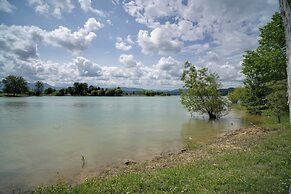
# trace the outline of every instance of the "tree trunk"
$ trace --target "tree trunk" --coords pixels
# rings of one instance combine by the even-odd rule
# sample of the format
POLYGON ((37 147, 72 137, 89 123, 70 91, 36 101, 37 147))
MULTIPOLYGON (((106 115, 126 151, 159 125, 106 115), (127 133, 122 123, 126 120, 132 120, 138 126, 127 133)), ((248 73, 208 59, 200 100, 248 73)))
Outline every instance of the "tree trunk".
POLYGON ((217 116, 214 114, 210 112, 208 112, 209 118, 209 120, 213 120, 217 119, 217 116))
POLYGON ((290 117, 289 115, 290 122, 291 124, 291 0, 279 0, 280 5, 281 15, 283 19, 285 30, 286 43, 287 49, 286 47, 287 63, 287 67, 288 85, 288 97, 289 107, 289 111, 290 117))

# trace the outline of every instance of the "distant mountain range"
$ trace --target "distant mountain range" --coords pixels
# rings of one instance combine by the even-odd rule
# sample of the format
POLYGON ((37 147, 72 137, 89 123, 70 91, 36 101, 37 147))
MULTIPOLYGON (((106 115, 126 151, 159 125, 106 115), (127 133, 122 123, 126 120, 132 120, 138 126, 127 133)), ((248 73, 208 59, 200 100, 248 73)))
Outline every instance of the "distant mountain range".
MULTIPOLYGON (((131 93, 136 93, 146 90, 142 88, 130 87, 122 87, 120 88, 124 91, 122 92, 133 94, 131 93)), ((158 92, 163 92, 167 93, 171 95, 180 95, 183 90, 183 89, 166 90, 154 89, 152 90, 158 92)), ((230 92, 234 90, 235 89, 231 87, 231 88, 220 89, 221 94, 224 96, 225 96, 230 92)), ((58 90, 65 87, 58 87, 50 85, 51 84, 44 83, 44 89, 51 88, 58 90)), ((35 83, 28 83, 28 86, 30 90, 34 89, 34 87, 35 83)), ((0 89, 1 91, 2 87, 0 84, 0 89)))

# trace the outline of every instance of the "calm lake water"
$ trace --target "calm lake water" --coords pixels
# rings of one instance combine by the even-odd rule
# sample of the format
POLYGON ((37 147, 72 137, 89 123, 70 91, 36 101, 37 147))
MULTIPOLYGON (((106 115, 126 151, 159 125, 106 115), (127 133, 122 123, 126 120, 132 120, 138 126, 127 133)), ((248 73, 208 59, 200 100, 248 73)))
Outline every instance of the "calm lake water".
POLYGON ((185 111, 181 104, 178 96, 172 97, 44 97, 0 98, 0 192, 15 189, 26 189, 38 185, 55 183, 57 179, 62 178, 69 180, 82 174, 93 172, 106 166, 130 159, 138 161, 151 158, 162 152, 178 150, 189 141, 193 143, 205 142, 221 133, 250 125, 251 120, 243 110, 232 110, 229 115, 216 122, 209 122, 206 117, 196 115, 194 119, 190 119, 190 115, 185 111), (84 155, 86 163, 83 168, 81 159, 84 155))

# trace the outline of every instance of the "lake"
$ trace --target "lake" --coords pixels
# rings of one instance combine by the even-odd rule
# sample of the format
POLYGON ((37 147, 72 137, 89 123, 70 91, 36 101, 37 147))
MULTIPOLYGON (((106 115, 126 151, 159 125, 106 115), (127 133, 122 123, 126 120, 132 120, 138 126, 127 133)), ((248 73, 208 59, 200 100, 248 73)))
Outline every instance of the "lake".
POLYGON ((250 122, 255 122, 242 110, 235 109, 219 121, 209 122, 206 116, 195 115, 192 120, 181 104, 178 96, 170 97, 44 97, 0 98, 0 191, 25 189, 39 185, 55 183, 57 179, 62 178, 69 180, 80 175, 92 172, 128 159, 139 161, 152 158, 162 152, 179 150, 187 143, 198 143, 208 141, 222 133, 250 125, 250 122), (85 167, 81 159, 83 155, 85 159, 85 167))

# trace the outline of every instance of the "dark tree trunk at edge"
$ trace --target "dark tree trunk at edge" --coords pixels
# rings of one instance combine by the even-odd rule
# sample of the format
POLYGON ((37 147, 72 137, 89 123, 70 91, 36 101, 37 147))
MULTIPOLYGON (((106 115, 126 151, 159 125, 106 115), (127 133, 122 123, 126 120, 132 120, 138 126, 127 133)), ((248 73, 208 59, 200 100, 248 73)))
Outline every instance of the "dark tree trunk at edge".
POLYGON ((287 49, 286 47, 287 63, 287 67, 288 85, 288 97, 289 107, 289 111, 290 117, 289 115, 290 122, 291 124, 291 0, 279 0, 280 5, 281 15, 283 19, 285 30, 286 43, 287 49))

